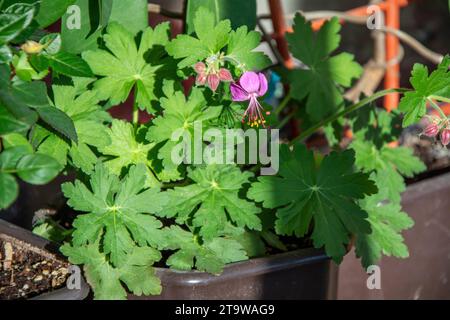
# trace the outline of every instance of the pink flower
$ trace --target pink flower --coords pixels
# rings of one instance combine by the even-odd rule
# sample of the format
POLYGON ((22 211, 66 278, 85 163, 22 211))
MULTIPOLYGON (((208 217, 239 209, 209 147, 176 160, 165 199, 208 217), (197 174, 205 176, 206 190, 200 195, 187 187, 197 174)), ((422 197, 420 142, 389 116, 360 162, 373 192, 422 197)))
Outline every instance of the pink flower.
POLYGON ((233 80, 230 71, 224 68, 215 68, 211 66, 206 66, 204 62, 199 62, 194 65, 194 69, 197 74, 196 81, 196 85, 207 85, 212 91, 216 91, 221 81, 225 82, 229 82, 233 80))
POLYGON ((265 121, 262 114, 263 108, 257 98, 264 96, 268 89, 268 83, 266 78, 263 73, 245 72, 241 77, 237 83, 232 83, 230 87, 233 101, 241 102, 242 101, 249 101, 249 105, 244 114, 242 121, 244 122, 245 118, 248 117, 248 123, 252 126, 264 125, 265 121))
POLYGON ((431 123, 424 129, 423 134, 424 134, 429 137, 434 137, 438 135, 440 130, 439 125, 435 123, 431 123))
POLYGON ((441 143, 445 146, 447 146, 450 142, 450 128, 444 128, 446 129, 442 130, 440 137, 441 141, 441 143))

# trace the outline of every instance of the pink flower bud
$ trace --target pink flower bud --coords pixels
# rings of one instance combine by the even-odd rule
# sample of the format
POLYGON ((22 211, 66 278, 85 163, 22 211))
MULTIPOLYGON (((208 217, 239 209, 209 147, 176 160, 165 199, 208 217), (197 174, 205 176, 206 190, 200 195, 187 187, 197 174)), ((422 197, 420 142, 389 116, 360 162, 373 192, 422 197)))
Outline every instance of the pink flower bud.
POLYGON ((449 128, 447 128, 443 130, 442 131, 440 136, 441 142, 444 146, 447 146, 450 142, 450 130, 449 128))
POLYGON ((211 74, 207 76, 207 79, 208 85, 213 92, 215 92, 217 89, 219 85, 220 81, 219 76, 215 74, 211 74))
POLYGON ((206 70, 206 66, 203 62, 199 62, 194 65, 194 70, 199 74, 201 74, 205 72, 206 70))
POLYGON ((224 68, 221 68, 219 71, 219 77, 221 81, 233 81, 232 75, 231 75, 230 71, 224 68))
POLYGON ((204 74, 198 74, 196 78, 196 85, 205 85, 207 76, 203 73, 204 74))
POLYGON ((439 132, 439 126, 435 123, 430 123, 425 129, 422 133, 429 137, 435 137, 439 132))

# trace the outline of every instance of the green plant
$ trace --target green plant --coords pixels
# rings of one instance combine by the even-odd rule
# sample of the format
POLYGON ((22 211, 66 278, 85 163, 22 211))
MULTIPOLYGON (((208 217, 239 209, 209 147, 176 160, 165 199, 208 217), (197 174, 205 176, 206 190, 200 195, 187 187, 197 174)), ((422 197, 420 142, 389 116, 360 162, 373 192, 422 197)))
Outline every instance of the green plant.
MULTIPOLYGON (((286 251, 283 235, 312 240, 314 247, 324 247, 327 254, 337 262, 342 261, 352 237, 356 237, 356 252, 365 267, 377 262, 383 254, 406 257, 408 252, 400 232, 414 223, 400 208, 400 194, 405 188, 403 176, 411 176, 426 169, 407 147, 391 148, 389 143, 398 139, 400 113, 379 111, 370 103, 388 93, 405 89, 383 91, 350 106, 342 94, 361 73, 361 68, 348 53, 333 54, 340 42, 338 20, 332 19, 316 34, 302 16, 295 17, 294 32, 288 38, 292 53, 307 65, 308 69, 282 72, 293 93, 269 116, 270 108, 262 101, 267 89, 267 79, 262 73, 252 73, 270 67, 270 59, 255 49, 260 44, 260 35, 244 26, 232 29, 230 20, 215 20, 218 16, 202 6, 189 18, 190 34, 182 34, 171 40, 167 22, 152 28, 136 23, 128 26, 116 10, 108 19, 102 16, 90 34, 87 25, 72 33, 63 26, 62 35, 32 33, 17 39, 32 23, 38 23, 36 6, 24 4, 11 33, 0 28, 2 63, 0 67, 0 134, 3 148, 0 157, 0 208, 8 207, 17 196, 18 188, 13 174, 30 183, 46 183, 64 169, 76 172, 77 180, 61 185, 68 204, 78 213, 70 231, 57 229, 53 222, 36 229, 38 233, 67 241, 60 250, 75 264, 82 264, 97 299, 126 299, 124 285, 135 294, 160 294, 161 286, 152 266, 158 261, 178 270, 198 270, 219 274, 225 264, 265 254, 268 246, 286 251), (220 133, 233 128, 248 129, 243 117, 249 116, 251 128, 262 123, 275 128, 285 123, 280 112, 291 98, 306 106, 304 130, 300 136, 281 146, 279 172, 271 177, 255 174, 260 166, 246 157, 244 163, 194 162, 201 154, 185 141, 193 141, 208 151, 218 143, 211 137, 197 135, 213 128, 220 133), (333 152, 325 156, 306 148, 302 141, 323 126, 326 130, 333 152), (132 123, 112 118, 106 110, 131 98, 133 102, 132 123), (354 139, 347 151, 339 148, 339 124, 352 127, 354 139), (186 94, 178 83, 191 76, 197 78, 197 84, 186 94), (175 148, 189 155, 192 162, 172 161, 175 148), (145 123, 139 119, 139 110, 152 114, 152 119, 145 123), (47 86, 41 79, 49 73, 53 85, 47 86), (71 45, 70 38, 77 42, 78 47, 71 45)), ((416 65, 411 81, 415 90, 407 91, 400 104, 400 111, 405 112, 404 125, 408 125, 424 116, 425 102, 449 101, 448 57, 429 77, 424 66, 416 65)), ((446 130, 447 117, 439 119, 439 130, 446 130)), ((88 11, 85 0, 73 2, 88 11)), ((2 10, 7 16, 17 5, 2 10)), ((239 139, 225 150, 238 148, 239 139)))

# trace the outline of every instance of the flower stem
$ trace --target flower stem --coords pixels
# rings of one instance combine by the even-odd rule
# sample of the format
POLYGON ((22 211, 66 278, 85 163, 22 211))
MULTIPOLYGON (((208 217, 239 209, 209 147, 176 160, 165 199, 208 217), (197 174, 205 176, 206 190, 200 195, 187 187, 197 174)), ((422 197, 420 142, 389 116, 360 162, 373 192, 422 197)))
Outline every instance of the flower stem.
POLYGON ((450 98, 448 98, 440 96, 435 95, 431 95, 430 97, 429 95, 429 99, 431 99, 443 102, 450 103, 450 98))
POLYGON ((371 96, 364 99, 355 104, 354 104, 338 113, 330 116, 304 131, 298 136, 292 140, 291 139, 290 145, 292 145, 299 141, 302 141, 314 133, 322 127, 327 125, 335 121, 340 118, 349 114, 353 112, 384 96, 388 94, 396 92, 401 93, 408 91, 408 89, 386 89, 388 90, 383 90, 376 93, 371 96))
POLYGON ((292 112, 285 117, 284 117, 282 121, 280 121, 278 125, 274 128, 279 129, 280 129, 284 127, 288 122, 291 119, 295 116, 295 112, 296 111, 292 112))
POLYGON ((433 108, 434 109, 439 113, 442 119, 447 119, 447 117, 441 108, 430 98, 427 99, 430 104, 433 108))
POLYGON ((283 99, 276 110, 275 109, 275 114, 278 115, 281 113, 281 112, 287 105, 291 99, 292 97, 290 91, 283 99))
POLYGON ((137 129, 137 128, 139 124, 139 110, 136 95, 137 95, 137 91, 135 88, 134 94, 133 111, 132 118, 132 122, 135 129, 137 129))

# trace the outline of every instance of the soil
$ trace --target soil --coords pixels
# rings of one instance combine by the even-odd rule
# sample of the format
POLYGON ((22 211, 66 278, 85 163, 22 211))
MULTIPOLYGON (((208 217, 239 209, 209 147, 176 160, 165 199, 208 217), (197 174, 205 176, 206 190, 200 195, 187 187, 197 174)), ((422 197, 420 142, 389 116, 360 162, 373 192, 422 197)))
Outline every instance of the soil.
POLYGON ((54 255, 14 238, 0 233, 0 300, 25 299, 62 287, 65 283, 68 276, 68 263, 54 255))

